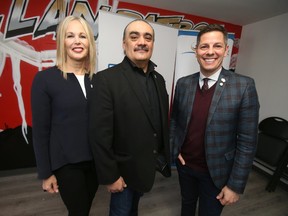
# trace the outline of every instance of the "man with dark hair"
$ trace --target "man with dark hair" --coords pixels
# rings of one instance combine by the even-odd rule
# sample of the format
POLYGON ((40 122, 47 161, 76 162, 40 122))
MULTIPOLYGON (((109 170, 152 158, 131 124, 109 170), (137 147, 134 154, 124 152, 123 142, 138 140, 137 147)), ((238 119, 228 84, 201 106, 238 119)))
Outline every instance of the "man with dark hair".
POLYGON ((168 96, 163 77, 154 70, 155 65, 150 59, 152 55, 154 42, 154 31, 151 25, 147 22, 143 20, 134 20, 128 24, 123 33, 123 47, 125 55, 124 60, 119 64, 96 74, 93 80, 93 92, 91 93, 90 120, 90 138, 95 158, 97 171, 99 179, 99 183, 106 185, 109 192, 111 192, 110 211, 110 216, 127 216, 138 215, 138 204, 141 196, 152 188, 154 181, 156 169, 160 171, 167 177, 171 175, 170 164, 169 157, 170 159, 168 128, 168 96))
POLYGON ((236 202, 239 198, 239 194, 243 193, 253 162, 256 149, 259 108, 258 97, 253 79, 227 70, 222 67, 223 59, 228 54, 227 33, 224 27, 216 24, 212 24, 207 26, 199 32, 195 49, 196 57, 200 66, 200 72, 181 78, 177 82, 171 117, 170 130, 170 140, 172 147, 172 156, 176 163, 178 172, 182 198, 182 205, 181 216, 195 215, 197 203, 199 201, 199 216, 220 215, 224 206, 236 202))

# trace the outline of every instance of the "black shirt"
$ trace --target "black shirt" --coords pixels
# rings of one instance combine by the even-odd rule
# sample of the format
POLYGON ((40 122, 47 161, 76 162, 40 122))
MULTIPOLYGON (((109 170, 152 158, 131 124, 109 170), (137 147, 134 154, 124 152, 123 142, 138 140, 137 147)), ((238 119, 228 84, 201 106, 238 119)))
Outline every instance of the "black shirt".
POLYGON ((142 69, 138 67, 131 61, 126 57, 129 61, 130 62, 139 82, 139 84, 145 95, 149 105, 150 111, 150 115, 152 118, 153 124, 156 129, 156 134, 158 138, 158 148, 157 146, 158 152, 159 152, 161 144, 162 144, 162 133, 161 118, 159 100, 157 89, 154 79, 154 73, 156 65, 151 61, 149 61, 148 66, 147 72, 145 73, 142 69))

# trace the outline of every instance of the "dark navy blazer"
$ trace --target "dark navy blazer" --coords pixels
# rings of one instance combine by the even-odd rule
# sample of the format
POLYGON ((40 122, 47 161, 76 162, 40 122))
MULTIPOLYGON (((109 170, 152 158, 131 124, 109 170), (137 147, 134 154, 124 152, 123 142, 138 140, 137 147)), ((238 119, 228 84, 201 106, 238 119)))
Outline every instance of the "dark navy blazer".
MULTIPOLYGON (((67 73, 67 80, 63 78, 62 72, 55 67, 53 67, 37 73, 33 81, 31 92, 32 118, 32 125, 33 145, 35 153, 39 179, 44 179, 52 175, 52 171, 66 164, 92 160, 92 155, 88 140, 88 107, 87 100, 76 77, 73 73, 67 73)), ((88 75, 85 75, 85 85, 87 98, 89 98, 91 86, 88 75)))

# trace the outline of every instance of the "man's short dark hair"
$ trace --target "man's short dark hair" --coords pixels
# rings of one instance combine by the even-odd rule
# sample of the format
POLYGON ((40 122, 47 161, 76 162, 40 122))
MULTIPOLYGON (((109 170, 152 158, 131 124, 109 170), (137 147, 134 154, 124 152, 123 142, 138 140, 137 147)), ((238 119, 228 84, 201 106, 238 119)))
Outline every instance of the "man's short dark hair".
POLYGON ((132 23, 139 21, 141 21, 147 24, 152 28, 153 34, 153 41, 155 41, 155 33, 154 29, 148 21, 141 19, 136 19, 128 23, 124 29, 123 34, 123 41, 125 39, 126 35, 126 31, 129 25, 132 23))
POLYGON ((226 30, 222 25, 216 24, 210 24, 206 26, 202 29, 200 31, 197 36, 197 45, 196 45, 197 47, 199 43, 202 35, 206 33, 214 31, 218 31, 222 33, 224 37, 225 44, 227 44, 228 40, 228 34, 226 30))

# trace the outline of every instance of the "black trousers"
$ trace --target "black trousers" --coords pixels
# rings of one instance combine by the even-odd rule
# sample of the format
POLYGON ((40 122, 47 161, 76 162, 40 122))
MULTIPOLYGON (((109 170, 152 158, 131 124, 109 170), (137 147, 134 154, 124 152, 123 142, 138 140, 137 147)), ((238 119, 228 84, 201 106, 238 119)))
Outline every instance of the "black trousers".
POLYGON ((181 212, 181 216, 196 216, 197 202, 198 204, 198 216, 220 216, 223 209, 223 207, 220 202, 220 201, 215 198, 222 191, 214 185, 213 181, 210 176, 209 172, 202 172, 196 171, 184 165, 184 166, 177 160, 176 164, 178 172, 181 192, 182 201, 181 212))
POLYGON ((94 162, 91 161, 87 162, 83 162, 79 163, 66 165, 53 172, 55 176, 56 176, 60 194, 62 199, 68 210, 69 216, 88 216, 93 200, 99 185, 98 182, 94 162))

